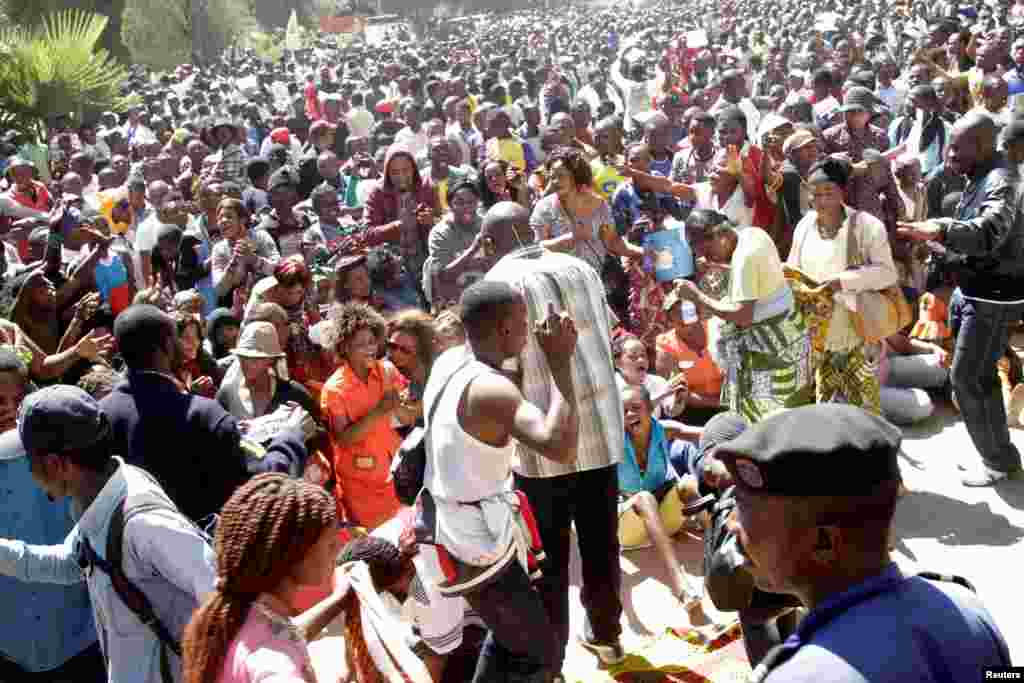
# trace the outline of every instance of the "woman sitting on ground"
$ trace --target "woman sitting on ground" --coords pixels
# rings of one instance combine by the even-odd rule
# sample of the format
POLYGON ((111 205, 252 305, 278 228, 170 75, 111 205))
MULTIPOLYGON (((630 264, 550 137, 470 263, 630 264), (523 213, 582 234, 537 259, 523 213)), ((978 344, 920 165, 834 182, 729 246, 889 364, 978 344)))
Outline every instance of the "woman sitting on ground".
POLYGON ((686 507, 695 501, 696 486, 679 478, 670 463, 670 443, 664 429, 654 417, 651 396, 644 387, 631 385, 622 390, 625 418, 625 456, 618 466, 620 496, 618 540, 624 549, 642 547, 652 543, 668 569, 673 593, 683 604, 692 625, 696 627, 708 625, 709 620, 703 609, 701 593, 683 567, 675 551, 671 537, 687 526, 699 531, 699 524, 687 525, 686 507))

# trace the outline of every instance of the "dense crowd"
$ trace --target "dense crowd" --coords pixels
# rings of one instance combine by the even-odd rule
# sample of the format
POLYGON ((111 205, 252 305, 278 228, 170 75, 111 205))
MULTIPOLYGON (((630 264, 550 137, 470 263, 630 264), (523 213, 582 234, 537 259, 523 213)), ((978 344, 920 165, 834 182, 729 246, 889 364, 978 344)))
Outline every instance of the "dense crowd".
POLYGON ((705 598, 738 613, 749 663, 768 681, 974 681, 982 665, 1010 665, 1006 642, 968 585, 902 574, 889 558, 893 507, 904 494, 897 463, 901 426, 928 419, 942 402, 960 413, 980 457, 964 459, 964 486, 989 486, 1024 477, 1009 429, 1024 422, 1024 372, 1009 339, 1024 317, 1024 117, 1024 3, 926 4, 743 1, 539 8, 429 24, 422 36, 405 29, 374 45, 321 39, 272 63, 236 48, 216 62, 157 75, 135 66, 125 88, 137 105, 80 120, 55 112, 44 140, 9 131, 0 138, 0 272, 0 589, 14 616, 0 637, 0 681, 67 681, 559 681, 569 639, 569 552, 575 542, 582 558, 583 646, 608 667, 623 662, 620 554, 653 545, 696 641, 712 641, 722 628, 705 614, 705 598), (703 538, 709 556, 705 592, 679 561, 672 538, 703 538), (426 458, 414 502, 395 486, 421 438, 426 458), (733 600, 713 591, 710 570, 721 571, 733 600), (311 642, 336 619, 342 636, 311 642))

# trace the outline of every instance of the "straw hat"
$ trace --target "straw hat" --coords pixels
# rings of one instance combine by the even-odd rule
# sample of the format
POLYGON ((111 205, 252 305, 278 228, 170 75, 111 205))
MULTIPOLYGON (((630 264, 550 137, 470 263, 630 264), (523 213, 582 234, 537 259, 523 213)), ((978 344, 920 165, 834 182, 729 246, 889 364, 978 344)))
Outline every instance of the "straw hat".
POLYGON ((285 353, 282 351, 276 330, 272 323, 261 321, 248 323, 242 330, 236 347, 231 353, 241 358, 268 359, 277 359, 285 357, 285 353))

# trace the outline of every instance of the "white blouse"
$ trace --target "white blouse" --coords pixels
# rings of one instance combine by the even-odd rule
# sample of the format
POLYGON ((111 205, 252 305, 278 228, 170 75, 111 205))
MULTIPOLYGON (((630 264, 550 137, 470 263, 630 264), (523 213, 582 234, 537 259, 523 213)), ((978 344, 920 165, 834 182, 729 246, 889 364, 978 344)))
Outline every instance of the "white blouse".
POLYGON ((839 276, 843 290, 835 294, 837 304, 834 308, 825 347, 831 351, 848 351, 863 342, 853 327, 849 312, 856 304, 855 293, 865 291, 878 291, 897 284, 898 278, 884 224, 872 215, 846 207, 847 218, 834 239, 828 240, 821 237, 817 227, 817 213, 813 210, 805 214, 795 229, 792 249, 786 263, 798 269, 816 281, 823 282, 839 276), (851 221, 855 221, 858 241, 864 265, 852 269, 847 266, 847 245, 851 221))

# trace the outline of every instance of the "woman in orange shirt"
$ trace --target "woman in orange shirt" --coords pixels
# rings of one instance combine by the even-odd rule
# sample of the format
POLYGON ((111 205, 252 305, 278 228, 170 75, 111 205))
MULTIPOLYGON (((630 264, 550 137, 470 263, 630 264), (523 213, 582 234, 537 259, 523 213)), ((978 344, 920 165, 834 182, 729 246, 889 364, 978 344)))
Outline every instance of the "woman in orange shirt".
POLYGON ((341 364, 324 385, 321 396, 321 411, 328 426, 330 447, 336 482, 335 495, 340 517, 370 531, 392 518, 400 506, 389 478, 391 461, 401 441, 394 424, 412 424, 416 413, 401 403, 397 392, 398 372, 389 362, 377 359, 386 333, 386 322, 382 316, 366 304, 351 302, 336 307, 331 316, 338 354, 341 364))
POLYGON ((681 371, 685 374, 689 391, 686 400, 687 407, 681 419, 688 424, 703 424, 713 416, 724 409, 720 399, 724 373, 715 363, 708 348, 707 323, 701 320, 694 305, 679 298, 673 291, 665 299, 664 307, 671 329, 656 338, 656 368, 659 375, 669 379, 681 371))

